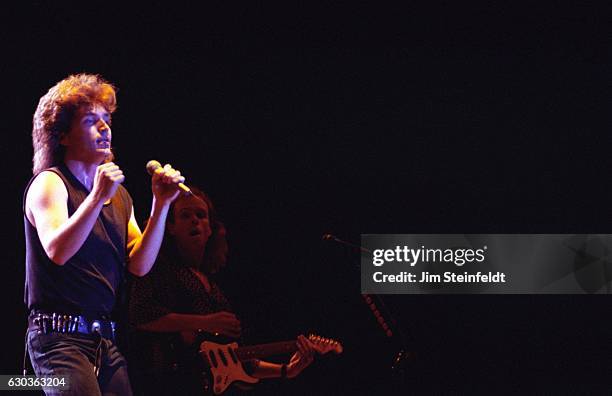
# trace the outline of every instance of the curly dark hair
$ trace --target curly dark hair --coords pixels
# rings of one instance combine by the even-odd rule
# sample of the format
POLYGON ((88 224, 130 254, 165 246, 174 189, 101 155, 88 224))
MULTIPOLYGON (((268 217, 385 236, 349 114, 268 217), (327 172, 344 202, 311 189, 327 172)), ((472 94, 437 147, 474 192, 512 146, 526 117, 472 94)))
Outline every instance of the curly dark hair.
MULTIPOLYGON (((45 169, 60 164, 63 160, 65 149, 60 143, 62 136, 69 131, 74 116, 81 107, 89 107, 98 104, 104 107, 110 114, 116 110, 116 88, 111 84, 98 75, 86 74, 77 74, 70 76, 59 82, 48 91, 40 100, 33 117, 33 124, 32 137, 34 153, 33 160, 33 173, 36 174, 45 169)), ((106 160, 111 161, 112 157, 106 160)))

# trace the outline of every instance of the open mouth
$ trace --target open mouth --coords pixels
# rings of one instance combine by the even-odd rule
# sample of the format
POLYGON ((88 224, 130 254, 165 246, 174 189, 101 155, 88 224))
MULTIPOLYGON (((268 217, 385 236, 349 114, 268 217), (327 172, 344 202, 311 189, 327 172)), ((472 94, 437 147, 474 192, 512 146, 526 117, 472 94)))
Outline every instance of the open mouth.
POLYGON ((102 139, 97 139, 96 142, 99 145, 104 147, 105 148, 110 148, 111 142, 110 144, 110 140, 101 138, 102 139))
POLYGON ((192 229, 189 233, 189 236, 197 236, 201 234, 201 232, 200 231, 196 229, 192 229))

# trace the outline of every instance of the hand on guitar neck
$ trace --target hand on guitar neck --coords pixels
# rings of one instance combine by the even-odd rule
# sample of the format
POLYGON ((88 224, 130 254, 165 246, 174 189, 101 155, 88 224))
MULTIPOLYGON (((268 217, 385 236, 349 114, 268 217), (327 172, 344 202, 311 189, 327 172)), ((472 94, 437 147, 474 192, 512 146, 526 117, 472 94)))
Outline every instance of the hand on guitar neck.
POLYGON ((292 378, 296 377, 299 373, 311 364, 314 359, 315 349, 315 345, 308 339, 303 335, 299 335, 296 343, 298 350, 292 356, 287 366, 287 370, 286 374, 287 378, 292 378))

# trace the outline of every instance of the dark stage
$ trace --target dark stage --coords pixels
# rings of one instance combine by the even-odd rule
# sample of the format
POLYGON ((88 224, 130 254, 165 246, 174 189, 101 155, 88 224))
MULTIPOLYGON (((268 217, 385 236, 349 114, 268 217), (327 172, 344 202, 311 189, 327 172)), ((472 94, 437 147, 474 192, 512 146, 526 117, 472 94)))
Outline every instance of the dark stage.
POLYGON ((113 144, 117 163, 123 169, 139 223, 146 219, 151 203, 150 183, 144 166, 150 158, 169 163, 210 194, 227 226, 230 259, 219 280, 236 307, 249 343, 289 340, 301 333, 314 332, 343 342, 343 355, 321 357, 298 378, 284 383, 267 381, 251 394, 481 394, 532 393, 607 394, 612 388, 612 300, 606 295, 387 295, 382 298, 404 334, 408 357, 403 372, 389 369, 401 344, 386 337, 360 295, 359 252, 322 238, 326 232, 356 244, 365 233, 611 233, 612 195, 608 174, 612 168, 610 98, 611 42, 607 8, 594 6, 453 4, 393 8, 351 3, 324 8, 255 5, 195 8, 156 2, 140 9, 95 3, 73 7, 38 1, 27 7, 6 6, 1 23, 4 139, 0 147, 5 175, 3 202, 3 323, 2 374, 20 374, 26 313, 23 302, 24 256, 22 193, 31 175, 31 122, 38 100, 56 81, 77 72, 98 73, 118 87, 118 109, 113 118, 113 144))

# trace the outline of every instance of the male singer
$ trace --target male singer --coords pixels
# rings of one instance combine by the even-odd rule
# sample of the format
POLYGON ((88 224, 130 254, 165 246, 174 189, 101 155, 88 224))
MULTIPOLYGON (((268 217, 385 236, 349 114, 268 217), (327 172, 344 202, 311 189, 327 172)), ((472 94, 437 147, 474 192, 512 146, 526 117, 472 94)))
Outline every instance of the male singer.
MULTIPOLYGON (((153 200, 150 218, 142 234, 135 220, 131 197, 123 186, 124 176, 120 168, 113 162, 111 124, 111 115, 116 108, 115 88, 99 76, 86 74, 71 75, 53 86, 40 100, 33 118, 33 176, 24 194, 24 217, 26 248, 25 302, 29 310, 28 347, 33 368, 38 376, 64 376, 69 380, 70 390, 61 394, 95 395, 106 394, 130 395, 131 391, 125 360, 115 344, 115 314, 118 307, 127 270, 137 276, 144 276, 153 266, 163 237, 165 221, 170 204, 179 194, 177 183, 185 181, 181 174, 168 165, 155 171, 152 177, 153 200)), ((59 393, 59 388, 46 388, 47 395, 59 393)))

